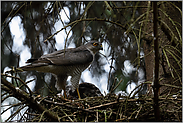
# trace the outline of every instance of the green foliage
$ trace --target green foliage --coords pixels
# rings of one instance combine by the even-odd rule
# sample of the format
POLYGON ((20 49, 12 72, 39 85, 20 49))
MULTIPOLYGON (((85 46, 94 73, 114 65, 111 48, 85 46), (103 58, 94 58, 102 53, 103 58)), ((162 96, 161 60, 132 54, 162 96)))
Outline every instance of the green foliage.
MULTIPOLYGON (((19 66, 21 52, 11 51, 14 44, 14 39, 11 33, 9 25, 11 21, 14 17, 20 17, 26 37, 23 43, 24 46, 29 48, 31 54, 31 58, 37 58, 46 53, 50 53, 56 50, 56 35, 63 32, 67 35, 64 37, 65 45, 61 47, 67 48, 69 44, 74 43, 77 47, 89 40, 94 39, 104 43, 104 54, 97 55, 95 59, 96 60, 91 67, 90 71, 93 77, 95 76, 98 81, 101 76, 107 75, 109 90, 110 92, 115 93, 122 90, 125 91, 127 86, 133 82, 138 86, 132 91, 136 94, 143 94, 147 92, 146 85, 153 82, 146 82, 144 75, 140 80, 139 76, 140 74, 139 70, 142 70, 145 76, 145 66, 144 59, 148 56, 153 53, 152 49, 148 54, 144 54, 143 44, 147 44, 153 49, 153 32, 148 29, 153 29, 152 14, 152 2, 150 1, 143 2, 135 1, 95 1, 73 2, 69 1, 33 2, 10 2, 2 1, 1 4, 1 73, 3 73, 5 68, 19 66), (132 67, 129 73, 124 72, 128 66, 124 66, 124 62, 129 60, 132 67), (69 13, 66 14, 66 18, 70 21, 65 22, 63 17, 60 13, 62 10, 65 14, 68 9, 69 13), (61 25, 60 29, 55 30, 55 24, 59 22, 61 25), (106 64, 110 67, 108 72, 105 68, 106 64)), ((160 1, 158 4, 158 20, 160 33, 159 34, 160 39, 159 43, 160 51, 162 51, 160 55, 160 63, 166 68, 162 71, 167 75, 170 74, 175 86, 171 85, 168 85, 169 88, 175 88, 182 84, 182 30, 181 32, 182 26, 180 20, 182 20, 182 9, 180 6, 182 2, 160 1), (164 37, 167 37, 165 41, 164 37)), ((17 73, 21 80, 26 82, 26 78, 32 76, 36 79, 35 92, 36 95, 46 96, 47 95, 55 96, 56 92, 54 89, 55 78, 51 76, 50 83, 46 83, 45 77, 47 73, 28 72, 23 73, 17 73)), ((74 117, 80 121, 86 121, 78 115, 76 117, 67 110, 59 110, 61 119, 68 119, 72 121, 70 117, 74 117), (65 113, 71 114, 71 116, 65 113)), ((138 120, 138 112, 142 111, 146 111, 140 103, 139 107, 130 109, 131 114, 127 116, 134 121, 138 120)), ((100 112, 100 117, 104 117, 103 121, 110 121, 111 111, 99 110, 97 111, 100 112)), ((129 121, 127 120, 122 120, 123 107, 121 103, 121 107, 112 116, 116 113, 121 116, 114 116, 112 121, 129 121)), ((35 121, 46 121, 44 115, 46 112, 42 112, 35 121)), ((23 86, 23 90, 25 90, 25 85, 14 80, 16 87, 23 86)), ((13 120, 13 115, 7 121, 13 120)), ((145 105, 151 110, 149 104, 145 105)), ((10 95, 3 97, 5 100, 10 95)), ((3 86, 4 91, 8 89, 3 86)), ((163 80, 162 75, 159 80, 163 80)), ((171 98, 169 94, 166 98, 171 98)), ((53 108, 58 109, 58 106, 53 108)))

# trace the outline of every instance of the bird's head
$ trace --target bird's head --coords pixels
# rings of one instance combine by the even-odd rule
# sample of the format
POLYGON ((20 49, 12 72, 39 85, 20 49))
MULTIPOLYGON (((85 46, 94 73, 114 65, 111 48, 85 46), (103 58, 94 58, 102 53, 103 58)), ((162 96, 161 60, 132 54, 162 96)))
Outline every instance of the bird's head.
POLYGON ((93 40, 95 41, 91 41, 86 44, 85 45, 88 50, 93 54, 96 54, 99 50, 103 50, 102 44, 100 42, 93 40))

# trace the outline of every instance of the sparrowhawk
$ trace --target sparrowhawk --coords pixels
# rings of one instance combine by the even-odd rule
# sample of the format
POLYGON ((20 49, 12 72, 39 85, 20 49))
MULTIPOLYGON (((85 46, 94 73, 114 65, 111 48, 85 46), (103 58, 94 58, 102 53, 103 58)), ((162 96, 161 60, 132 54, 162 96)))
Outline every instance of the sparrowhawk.
POLYGON ((100 50, 102 50, 102 44, 97 41, 93 40, 95 41, 91 41, 86 44, 76 48, 70 48, 63 50, 56 51, 52 53, 44 55, 37 59, 28 59, 26 63, 30 63, 29 65, 23 66, 18 69, 22 69, 24 71, 30 71, 35 70, 41 72, 46 72, 51 73, 55 76, 57 80, 55 86, 57 89, 59 91, 63 89, 65 97, 66 97, 65 87, 68 76, 72 76, 71 81, 72 86, 73 90, 77 89, 78 96, 80 99, 79 89, 78 91, 80 76, 81 78, 81 73, 91 64, 94 59, 95 54, 100 50))

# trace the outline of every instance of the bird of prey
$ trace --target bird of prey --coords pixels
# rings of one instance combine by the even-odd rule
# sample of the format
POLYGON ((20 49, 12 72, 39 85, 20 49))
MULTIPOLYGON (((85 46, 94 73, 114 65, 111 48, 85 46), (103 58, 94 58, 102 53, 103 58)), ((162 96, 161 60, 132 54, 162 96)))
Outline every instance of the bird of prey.
POLYGON ((80 46, 76 48, 70 48, 63 50, 56 51, 52 53, 44 55, 37 59, 28 59, 26 63, 31 63, 28 65, 17 68, 25 71, 30 71, 34 70, 40 72, 46 72, 51 73, 55 76, 57 81, 56 82, 55 86, 57 89, 59 91, 63 89, 64 91, 64 95, 66 98, 65 86, 66 88, 66 83, 68 76, 72 76, 71 80, 72 88, 73 90, 77 89, 76 90, 80 99, 79 89, 78 91, 79 86, 79 82, 81 75, 82 72, 87 68, 88 68, 94 59, 95 55, 99 50, 103 50, 102 45, 102 44, 97 41, 94 40, 89 42, 84 45, 80 46))

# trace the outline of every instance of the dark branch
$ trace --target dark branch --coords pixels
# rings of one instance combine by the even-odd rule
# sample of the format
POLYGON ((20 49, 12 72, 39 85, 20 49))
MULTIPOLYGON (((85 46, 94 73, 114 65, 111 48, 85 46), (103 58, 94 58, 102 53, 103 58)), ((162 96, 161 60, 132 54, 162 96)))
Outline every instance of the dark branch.
POLYGON ((36 100, 31 96, 31 98, 29 94, 23 91, 17 87, 16 87, 9 82, 5 79, 2 76, 1 80, 2 84, 3 84, 7 87, 6 90, 8 92, 12 92, 13 96, 19 100, 23 102, 24 101, 26 101, 27 106, 28 105, 35 110, 36 110, 42 113, 45 112, 45 114, 49 119, 50 117, 51 121, 58 121, 58 117, 52 112, 47 109, 40 104, 38 104, 36 100))

